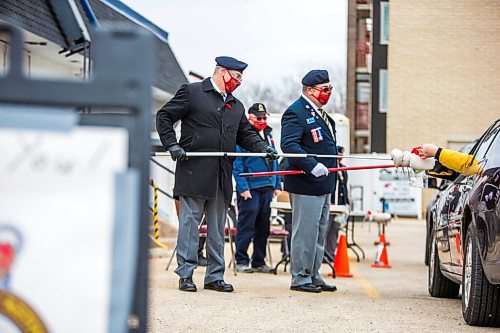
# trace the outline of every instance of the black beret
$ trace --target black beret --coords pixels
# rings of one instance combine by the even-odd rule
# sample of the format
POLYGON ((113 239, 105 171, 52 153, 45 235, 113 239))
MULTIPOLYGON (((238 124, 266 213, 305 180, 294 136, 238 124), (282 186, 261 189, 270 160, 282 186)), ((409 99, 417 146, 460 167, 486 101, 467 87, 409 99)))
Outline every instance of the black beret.
POLYGON ((248 110, 249 115, 250 113, 254 114, 258 116, 262 116, 263 115, 268 114, 265 105, 262 103, 254 103, 248 110))
POLYGON ((226 56, 220 56, 215 58, 216 64, 229 70, 236 70, 241 72, 245 69, 247 68, 248 64, 245 63, 234 58, 226 56))
POLYGON ((320 84, 327 83, 330 81, 329 78, 328 71, 324 70, 312 70, 306 74, 303 78, 301 83, 305 86, 312 86, 320 84))

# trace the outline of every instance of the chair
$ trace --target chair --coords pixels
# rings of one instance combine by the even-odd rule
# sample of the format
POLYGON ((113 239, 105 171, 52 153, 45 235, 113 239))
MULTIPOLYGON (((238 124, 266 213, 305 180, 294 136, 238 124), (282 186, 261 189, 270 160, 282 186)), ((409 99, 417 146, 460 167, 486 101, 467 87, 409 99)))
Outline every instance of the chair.
MULTIPOLYGON (((235 262, 234 237, 237 233, 237 230, 235 226, 235 222, 231 216, 230 217, 229 210, 227 215, 226 213, 226 224, 224 232, 225 233, 225 237, 229 240, 230 244, 231 254, 231 259, 228 267, 233 266, 233 270, 235 277, 237 274, 235 262)), ((207 237, 207 225, 203 223, 205 218, 202 218, 199 225, 199 232, 201 237, 207 237)), ((165 270, 168 270, 176 254, 177 246, 176 245, 172 254, 169 259, 168 263, 165 270)), ((175 200, 175 205, 177 216, 179 217, 180 204, 179 200, 175 200)))
POLYGON ((277 210, 278 212, 277 216, 273 218, 271 222, 271 226, 270 233, 268 241, 268 250, 271 267, 272 265, 272 260, 269 242, 269 239, 275 239, 284 240, 285 254, 281 260, 277 263, 273 270, 273 274, 277 274, 277 270, 280 265, 284 263, 284 271, 287 272, 287 266, 290 261, 290 253, 287 240, 291 234, 285 229, 285 222, 282 216, 280 216, 280 213, 290 213, 291 211, 289 196, 288 192, 283 191, 277 199, 276 201, 271 202, 271 208, 277 210))
MULTIPOLYGON (((280 241, 285 240, 289 237, 289 233, 284 227, 285 223, 282 216, 276 215, 271 221, 270 232, 267 243, 268 247, 268 253, 270 266, 273 266, 273 262, 271 252, 270 244, 270 240, 278 240, 280 241)), ((285 256, 289 255, 288 242, 286 241, 284 242, 285 252, 285 256)), ((286 272, 286 267, 285 270, 286 272)))

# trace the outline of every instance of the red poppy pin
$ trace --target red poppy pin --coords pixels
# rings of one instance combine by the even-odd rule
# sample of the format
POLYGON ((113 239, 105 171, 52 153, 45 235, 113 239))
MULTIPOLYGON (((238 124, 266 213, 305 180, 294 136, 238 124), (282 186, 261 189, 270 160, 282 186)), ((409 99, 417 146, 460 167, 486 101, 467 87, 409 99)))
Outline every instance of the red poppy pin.
POLYGON ((232 106, 228 103, 225 104, 226 108, 231 109, 232 109, 232 106))

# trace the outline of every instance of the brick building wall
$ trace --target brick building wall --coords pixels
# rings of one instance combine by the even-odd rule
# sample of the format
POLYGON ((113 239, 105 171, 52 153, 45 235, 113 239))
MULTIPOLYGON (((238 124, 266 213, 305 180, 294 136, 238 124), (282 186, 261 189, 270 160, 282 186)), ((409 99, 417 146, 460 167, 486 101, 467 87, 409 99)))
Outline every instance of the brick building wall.
POLYGON ((405 150, 424 142, 431 142, 446 147, 456 148, 463 142, 471 141, 478 137, 489 125, 492 121, 500 116, 500 95, 497 90, 500 85, 500 7, 497 1, 475 0, 444 0, 440 1, 426 0, 390 0, 390 35, 388 59, 389 78, 388 91, 387 136, 387 151, 397 147, 405 150))

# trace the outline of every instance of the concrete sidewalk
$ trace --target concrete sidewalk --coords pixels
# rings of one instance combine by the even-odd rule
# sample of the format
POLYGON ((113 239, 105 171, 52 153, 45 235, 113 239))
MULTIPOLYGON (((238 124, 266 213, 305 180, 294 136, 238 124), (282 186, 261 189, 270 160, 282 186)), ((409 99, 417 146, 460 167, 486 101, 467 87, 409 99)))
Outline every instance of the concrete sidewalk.
MULTIPOLYGON (((333 332, 428 332, 432 331, 465 332, 484 332, 492 330, 468 327, 462 319, 460 299, 451 300, 430 298, 427 291, 427 268, 424 264, 425 222, 412 219, 399 219, 392 221, 386 230, 386 237, 391 244, 388 248, 391 269, 370 268, 377 252, 373 242, 378 239, 376 224, 364 224, 356 226, 356 240, 365 250, 367 258, 358 263, 349 249, 350 269, 355 278, 327 278, 328 283, 335 284, 340 289, 334 293, 309 294, 289 290, 291 276, 281 268, 277 275, 257 273, 248 274, 240 273, 235 277, 231 269, 226 269, 225 280, 235 286, 235 292, 229 294, 203 290, 204 267, 198 268, 193 278, 199 289, 198 293, 186 293, 178 290, 178 277, 173 271, 176 265, 175 259, 169 271, 164 271, 168 258, 154 256, 150 261, 150 313, 149 332, 333 332)), ((272 243, 272 251, 274 262, 281 257, 278 243, 272 243)), ((329 273, 329 266, 323 265, 321 271, 325 275, 329 273)), ((228 263, 230 251, 226 245, 226 259, 228 263)))

